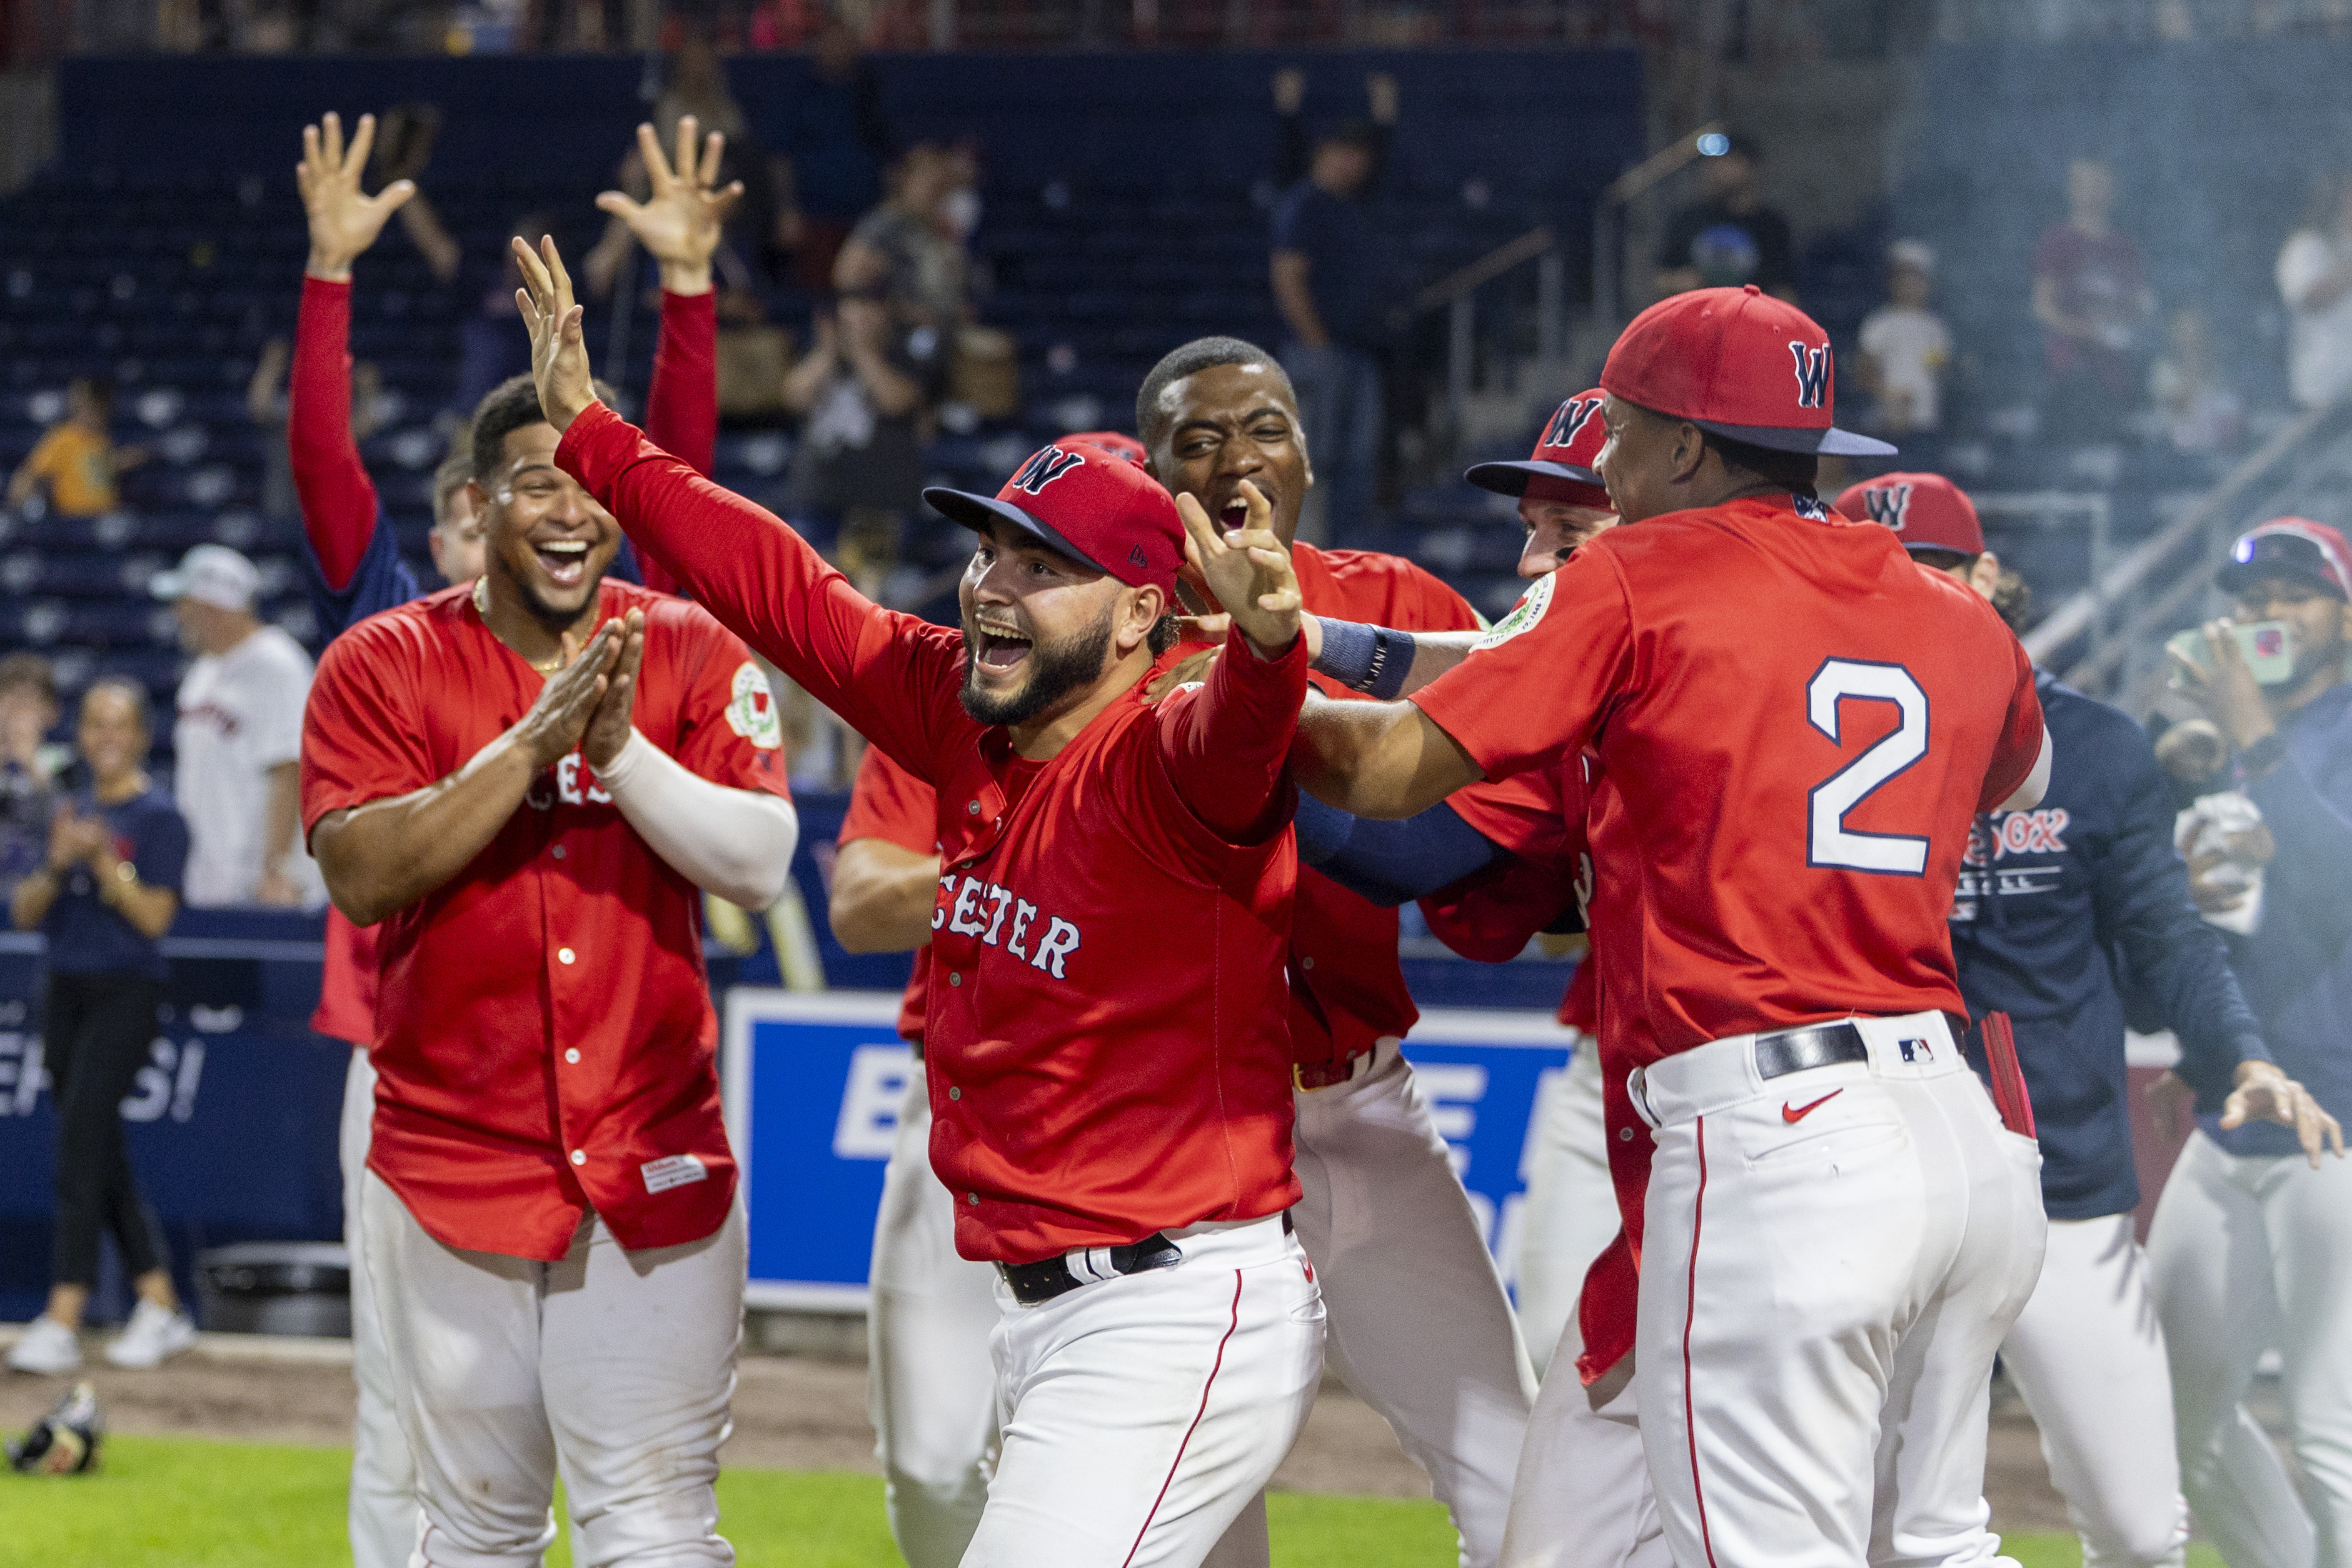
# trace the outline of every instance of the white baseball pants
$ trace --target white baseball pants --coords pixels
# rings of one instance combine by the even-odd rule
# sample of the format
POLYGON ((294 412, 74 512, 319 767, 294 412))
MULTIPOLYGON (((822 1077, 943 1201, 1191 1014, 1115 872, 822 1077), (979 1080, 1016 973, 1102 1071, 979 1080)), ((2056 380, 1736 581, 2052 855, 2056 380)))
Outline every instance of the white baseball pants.
POLYGON ((1748 1036, 1701 1046, 1634 1074, 1633 1100, 1656 1131, 1635 1347, 1643 1436, 1670 1549, 1683 1568, 1846 1568, 1990 1563, 1999 1553, 1982 1492, 1992 1358, 2032 1290, 2040 1264, 2044 1231, 2036 1144, 2006 1130, 1937 1014, 1856 1019, 1871 1059, 1760 1079, 1748 1036))
POLYGON ((1305 1195, 1294 1212, 1299 1240, 1318 1271, 1328 1312, 1328 1357, 1340 1380, 1390 1423, 1405 1452, 1430 1475, 1435 1497, 1448 1507, 1461 1539, 1464 1568, 1490 1568, 1497 1560, 1536 1385, 1517 1324, 1471 1205, 1397 1039, 1384 1037, 1345 1082, 1297 1094, 1296 1168, 1305 1195))
POLYGON ((1520 1247, 1515 1274, 1518 1320, 1523 1338, 1539 1379, 1556 1361, 1574 1381, 1574 1361, 1583 1349, 1575 1317, 1586 1272, 1616 1235, 1622 1222, 1607 1160, 1601 1077, 1596 1039, 1580 1034, 1569 1065, 1558 1075, 1549 1075, 1527 1170, 1520 1247))
POLYGON ((931 1121, 926 1080, 919 1069, 912 1077, 886 1170, 870 1266, 869 1407, 886 1481, 886 1506, 894 1539, 910 1568, 956 1568, 982 1517, 997 1445, 996 1384, 988 1343, 1000 1317, 993 1265, 964 1259, 955 1251, 953 1198, 930 1168, 928 1148, 931 1121))
POLYGON ((1502 1553, 1502 1568, 1674 1568, 1643 1447, 1632 1356, 1590 1389, 1580 1382, 1570 1352, 1555 1358, 1558 1373, 1546 1377, 1539 1388, 1520 1462, 1502 1553))
POLYGON ((717 1531, 718 1450, 730 1432, 747 1252, 740 1203, 714 1235, 681 1247, 626 1252, 593 1213, 585 1217, 564 1260, 553 1264, 448 1247, 429 1236, 380 1177, 365 1176, 362 1231, 400 1413, 415 1462, 421 1516, 409 1568, 535 1568, 556 1532, 549 1508, 559 1467, 566 1488, 575 1559, 582 1568, 724 1568, 736 1559, 717 1531))
POLYGON ((353 1368, 357 1403, 348 1510, 348 1529, 354 1568, 405 1568, 415 1540, 417 1510, 414 1464, 399 1419, 383 1330, 377 1315, 361 1231, 362 1196, 371 1141, 376 1075, 364 1047, 351 1052, 339 1131, 339 1154, 342 1179, 345 1245, 348 1255, 353 1368))
POLYGON ((2147 1253, 2172 1374, 2183 1485, 2196 1517, 2233 1568, 2346 1568, 2352 1563, 2352 1163, 2327 1156, 2315 1171, 2301 1157, 2242 1157, 2230 1154, 2200 1131, 2190 1138, 2162 1194, 2151 1229, 2147 1253), (2278 1348, 2290 1440, 2306 1479, 2298 1494, 2275 1449, 2242 1404, 2263 1349, 2278 1348))
POLYGON ((2147 1260, 2135 1237, 2133 1214, 2125 1213, 2085 1220, 2051 1221, 2040 1279, 2001 1347, 2001 1360, 2038 1426, 2052 1479, 2083 1542, 2084 1568, 2178 1568, 2185 1560, 2189 1523, 2174 1440, 2171 1383, 2147 1260))
POLYGON ((1178 1266, 1090 1283, 1036 1306, 1022 1307, 1000 1286, 1001 1319, 990 1343, 999 1380, 1002 1452, 981 1522, 964 1559, 965 1568, 1196 1568, 1276 1468, 1302 1427, 1319 1384, 1323 1361, 1324 1308, 1306 1256, 1277 1217, 1173 1232, 1185 1256, 1178 1266))

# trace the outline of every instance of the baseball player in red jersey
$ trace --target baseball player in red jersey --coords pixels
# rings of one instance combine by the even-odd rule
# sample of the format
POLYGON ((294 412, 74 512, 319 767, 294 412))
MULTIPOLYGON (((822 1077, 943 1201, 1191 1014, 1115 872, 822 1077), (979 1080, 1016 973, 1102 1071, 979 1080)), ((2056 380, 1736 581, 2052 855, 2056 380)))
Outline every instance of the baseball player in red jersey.
MULTIPOLYGON (((1495 1563, 1533 1392, 1533 1375, 1481 1228, 1401 1047, 1418 1016, 1400 969, 1396 915, 1313 871, 1302 869, 1289 940, 1290 1031, 1297 1081, 1297 1170, 1304 1195, 1296 1212, 1299 1238, 1316 1267, 1328 1316, 1328 1356, 1342 1381, 1385 1418, 1453 1515, 1468 1568, 1495 1563)), ((1273 508, 1273 527, 1289 544, 1308 614, 1431 633, 1483 631, 1475 610, 1442 581, 1397 556, 1298 544, 1294 534, 1313 476, 1291 386, 1276 357, 1239 339, 1211 337, 1176 348, 1148 374, 1139 392, 1136 420, 1160 480, 1231 526, 1243 518, 1244 483, 1260 490, 1273 508)), ((1322 691, 1345 696, 1340 684, 1318 676, 1322 691)))
POLYGON ((486 401, 472 432, 488 558, 481 579, 371 617, 329 646, 304 720, 303 817, 332 896, 355 925, 383 924, 373 1059, 380 1079, 360 1228, 419 1502, 415 1563, 536 1564, 555 1533, 548 1504, 560 1462, 583 1559, 608 1563, 731 1563, 712 1492, 733 1383, 746 1254, 715 1075, 716 1023, 700 961, 700 888, 756 906, 778 892, 796 832, 765 679, 740 643, 699 608, 604 576, 621 542, 614 521, 551 462, 556 442, 529 384, 486 401))
POLYGON ((522 260, 541 401, 566 435, 557 458, 713 611, 936 792, 943 867, 934 914, 925 1030, 934 1170, 955 1198, 958 1251, 999 1265, 1003 1317, 992 1337, 1003 1447, 966 1564, 1199 1563, 1291 1446, 1322 1370, 1322 1309, 1310 1269, 1282 1214, 1299 1195, 1290 1167, 1291 1095, 1282 968, 1296 873, 1286 761, 1307 675, 1295 576, 1259 499, 1244 529, 1219 535, 1203 511, 1097 447, 1044 447, 992 499, 934 489, 926 499, 981 535, 962 584, 960 633, 870 605, 783 523, 662 454, 593 397, 571 287, 551 243, 522 260), (1149 705, 1142 681, 1170 636, 1175 574, 1188 539, 1209 584, 1235 613, 1225 657, 1202 686, 1149 705))
POLYGON ((1620 1187, 1627 1242, 1640 1266, 1634 1369, 1648 1467, 1675 1561, 1714 1565, 1980 1561, 1994 1554, 1981 1487, 1991 1356, 2033 1284, 2043 1230, 2032 1142, 2007 1130, 1959 1054, 1947 1016, 1962 1011, 1944 924, 1973 815, 2038 801, 2049 762, 2029 660, 1982 599, 1911 564, 1889 532, 1837 520, 1810 494, 1816 453, 1882 449, 1835 429, 1829 345, 1810 318, 1750 289, 1694 290, 1645 310, 1614 346, 1602 376, 1610 436, 1597 466, 1625 523, 1579 552, 1512 625, 1403 705, 1318 704, 1302 720, 1302 764, 1318 793, 1363 816, 1406 816, 1479 777, 1542 768, 1591 743, 1611 780, 1593 823, 1604 1066, 1652 1132, 1652 1173, 1636 1204, 1620 1187))
MULTIPOLYGON (((314 572, 313 607, 327 636, 419 595, 352 436, 349 344, 353 267, 415 189, 404 180, 370 197, 360 189, 374 133, 373 116, 362 115, 347 151, 338 116, 330 113, 306 132, 299 172, 310 239, 289 383, 288 429, 292 471, 314 572)), ((357 927, 330 906, 320 1003, 310 1022, 314 1031, 353 1046, 339 1142, 345 1201, 345 1241, 352 1266, 352 1339, 358 1399, 349 1510, 350 1533, 356 1568, 392 1568, 407 1561, 415 1536, 414 1466, 402 1434, 357 1223, 374 1109, 375 1075, 364 1048, 374 1034, 377 932, 357 927)), ((647 407, 648 428, 707 472, 716 431, 715 315, 709 262, 723 216, 740 191, 712 189, 722 140, 711 137, 699 171, 691 163, 694 120, 682 120, 679 174, 653 149, 654 199, 623 214, 651 243, 662 268, 662 319, 647 407)), ((471 486, 472 455, 459 450, 435 474, 429 547, 436 570, 450 584, 468 585, 483 574, 484 542, 471 486)))

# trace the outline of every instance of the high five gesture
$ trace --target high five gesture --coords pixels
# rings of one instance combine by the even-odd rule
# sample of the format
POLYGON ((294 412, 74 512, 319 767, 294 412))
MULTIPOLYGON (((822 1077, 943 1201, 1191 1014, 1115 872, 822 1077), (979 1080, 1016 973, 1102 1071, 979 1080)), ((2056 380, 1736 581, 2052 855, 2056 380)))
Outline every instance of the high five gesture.
POLYGON ((372 197, 362 193, 362 183, 376 132, 374 115, 362 114, 347 148, 339 116, 331 111, 303 132, 303 155, 295 172, 307 215, 310 247, 305 271, 311 277, 338 283, 351 279, 352 262, 373 245, 390 218, 417 193, 414 181, 399 179, 372 197))
POLYGON ((584 310, 575 302, 573 286, 551 237, 543 237, 537 253, 519 236, 511 243, 524 282, 515 295, 530 339, 532 374, 547 420, 561 434, 596 399, 582 326, 584 310))
POLYGON ((714 189, 724 159, 725 137, 716 131, 702 138, 700 154, 697 157, 698 120, 688 114, 677 122, 675 163, 665 153, 653 125, 641 123, 635 133, 650 191, 642 204, 620 190, 606 191, 598 196, 596 205, 623 224, 660 264, 662 288, 677 295, 708 293, 712 287, 711 260, 720 239, 726 217, 745 192, 740 180, 714 189))

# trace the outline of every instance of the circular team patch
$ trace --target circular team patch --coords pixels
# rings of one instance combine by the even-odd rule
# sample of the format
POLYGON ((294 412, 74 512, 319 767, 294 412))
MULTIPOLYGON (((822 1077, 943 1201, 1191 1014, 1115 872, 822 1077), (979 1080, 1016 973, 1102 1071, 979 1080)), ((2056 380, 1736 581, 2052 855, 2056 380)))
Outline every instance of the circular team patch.
POLYGON ((730 728, 761 749, 777 749, 782 743, 780 722, 774 698, 764 676, 754 662, 745 661, 733 676, 730 696, 725 710, 730 728))
POLYGON ((1474 649, 1491 649, 1534 627, 1544 616, 1553 594, 1555 574, 1548 574, 1532 583, 1512 609, 1474 645, 1474 649))

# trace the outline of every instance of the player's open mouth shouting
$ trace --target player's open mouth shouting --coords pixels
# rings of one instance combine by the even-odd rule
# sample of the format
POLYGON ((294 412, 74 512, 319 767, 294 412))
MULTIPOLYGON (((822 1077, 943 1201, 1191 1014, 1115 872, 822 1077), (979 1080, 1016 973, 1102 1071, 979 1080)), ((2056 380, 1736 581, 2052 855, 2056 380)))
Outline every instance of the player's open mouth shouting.
POLYGON ((543 539, 532 541, 532 550, 541 571, 554 585, 565 588, 576 587, 585 580, 591 541, 583 539, 543 539))
POLYGON ((1010 672, 1023 667, 1032 650, 1032 639, 1010 621, 999 621, 983 616, 975 617, 975 637, 972 643, 973 656, 977 663, 992 670, 1010 672))

